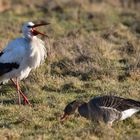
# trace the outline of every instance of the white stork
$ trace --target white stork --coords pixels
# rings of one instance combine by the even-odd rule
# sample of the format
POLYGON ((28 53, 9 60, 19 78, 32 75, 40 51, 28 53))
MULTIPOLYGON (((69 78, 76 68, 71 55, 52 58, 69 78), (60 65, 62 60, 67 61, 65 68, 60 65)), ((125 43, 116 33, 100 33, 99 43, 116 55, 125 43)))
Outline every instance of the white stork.
POLYGON ((20 97, 22 96, 24 100, 24 104, 28 104, 31 105, 28 99, 21 90, 19 83, 20 80, 27 78, 31 70, 40 66, 47 56, 45 45, 45 43, 40 39, 36 36, 39 34, 46 36, 45 34, 40 32, 36 30, 36 27, 44 25, 48 25, 48 23, 46 23, 34 24, 33 22, 29 22, 24 24, 22 29, 23 35, 23 37, 15 38, 17 39, 12 40, 2 52, 0 52, 0 83, 4 83, 9 81, 10 80, 11 80, 15 87, 17 91, 18 95, 18 101, 20 105, 21 101, 20 97))

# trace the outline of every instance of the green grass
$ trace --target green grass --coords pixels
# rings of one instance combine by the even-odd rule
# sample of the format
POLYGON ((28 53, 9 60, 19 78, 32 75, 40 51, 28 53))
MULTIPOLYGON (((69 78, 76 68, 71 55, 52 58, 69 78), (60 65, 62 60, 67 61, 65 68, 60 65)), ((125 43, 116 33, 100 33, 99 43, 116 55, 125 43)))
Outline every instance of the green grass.
POLYGON ((0 87, 0 139, 14 140, 18 139, 23 140, 48 140, 73 140, 81 139, 85 140, 100 139, 119 140, 123 139, 127 140, 134 139, 140 139, 140 125, 139 114, 135 115, 131 118, 124 121, 115 123, 112 129, 110 129, 103 124, 99 125, 92 122, 81 117, 77 113, 71 116, 66 122, 62 123, 60 122, 60 118, 63 114, 63 110, 68 103, 76 99, 80 99, 87 101, 96 96, 101 95, 117 95, 122 97, 140 100, 140 74, 139 70, 140 66, 140 56, 139 58, 140 49, 139 34, 133 25, 137 25, 139 22, 140 13, 139 9, 135 9, 119 8, 118 4, 114 2, 112 5, 110 2, 99 4, 94 3, 92 4, 86 1, 76 0, 65 2, 67 1, 58 0, 47 2, 44 0, 38 2, 30 0, 31 6, 29 5, 27 0, 19 1, 12 0, 13 6, 8 10, 0 14, 0 38, 1 40, 0 45, 1 51, 11 39, 21 36, 20 30, 23 23, 29 21, 45 20, 51 23, 48 27, 40 29, 49 36, 46 46, 49 52, 49 55, 45 63, 39 68, 31 72, 30 76, 25 80, 21 82, 22 89, 28 97, 33 106, 32 108, 28 106, 17 105, 18 97, 14 88, 12 88, 10 83, 0 87))

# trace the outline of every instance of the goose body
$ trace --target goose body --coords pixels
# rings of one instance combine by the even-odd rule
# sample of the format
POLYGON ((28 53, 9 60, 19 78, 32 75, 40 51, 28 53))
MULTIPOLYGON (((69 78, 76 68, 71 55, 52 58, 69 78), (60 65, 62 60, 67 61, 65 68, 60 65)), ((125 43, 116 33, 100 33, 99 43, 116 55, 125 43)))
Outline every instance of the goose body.
POLYGON ((79 101, 75 101, 67 105, 64 111, 66 113, 64 113, 65 115, 61 118, 64 119, 66 115, 67 116, 71 114, 73 114, 69 112, 73 112, 77 109, 74 108, 78 108, 78 111, 80 115, 88 119, 93 120, 98 122, 101 121, 105 122, 107 124, 111 124, 111 126, 114 121, 122 120, 126 119, 130 117, 137 112, 140 111, 140 102, 131 99, 127 99, 115 96, 100 96, 92 99, 87 103, 79 101))

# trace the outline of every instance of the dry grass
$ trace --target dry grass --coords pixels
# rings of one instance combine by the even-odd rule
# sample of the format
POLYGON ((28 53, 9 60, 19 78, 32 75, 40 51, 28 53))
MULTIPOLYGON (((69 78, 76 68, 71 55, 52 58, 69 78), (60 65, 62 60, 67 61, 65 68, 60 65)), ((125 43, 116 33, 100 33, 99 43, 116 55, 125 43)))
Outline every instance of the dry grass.
POLYGON ((108 1, 101 3, 90 3, 84 0, 46 0, 48 1, 42 0, 38 2, 30 0, 30 5, 28 0, 17 1, 19 0, 10 1, 12 5, 10 9, 0 13, 0 37, 1 41, 0 43, 1 49, 5 47, 10 40, 20 35, 20 26, 26 21, 31 21, 44 20, 48 21, 52 24, 43 31, 49 35, 49 39, 45 41, 48 49, 48 58, 45 64, 38 69, 33 71, 27 79, 21 83, 24 91, 28 96, 33 105, 33 109, 27 106, 19 106, 16 104, 17 98, 15 90, 10 87, 10 83, 1 87, 0 92, 0 139, 10 140, 23 139, 35 139, 39 140, 43 139, 66 140, 92 139, 115 140, 124 139, 129 140, 140 139, 140 127, 139 114, 122 122, 116 123, 111 130, 103 125, 99 126, 75 114, 66 122, 64 124, 60 123, 60 117, 63 113, 63 109, 67 103, 77 98, 87 101, 95 96, 109 94, 140 100, 140 69, 140 39, 139 41, 140 33, 140 19, 139 9, 129 8, 121 8, 119 2, 108 1))

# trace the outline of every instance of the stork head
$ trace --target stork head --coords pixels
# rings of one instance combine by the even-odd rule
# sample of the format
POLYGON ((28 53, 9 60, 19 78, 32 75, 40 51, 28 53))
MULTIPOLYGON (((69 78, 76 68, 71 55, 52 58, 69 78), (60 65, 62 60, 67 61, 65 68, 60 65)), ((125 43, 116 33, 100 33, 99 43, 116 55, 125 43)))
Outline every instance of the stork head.
POLYGON ((22 29, 23 35, 27 38, 31 39, 31 38, 40 34, 41 35, 46 36, 49 37, 43 33, 42 33, 37 30, 36 31, 36 27, 46 25, 50 24, 49 23, 43 22, 44 23, 35 24, 32 22, 28 22, 24 24, 22 29))

